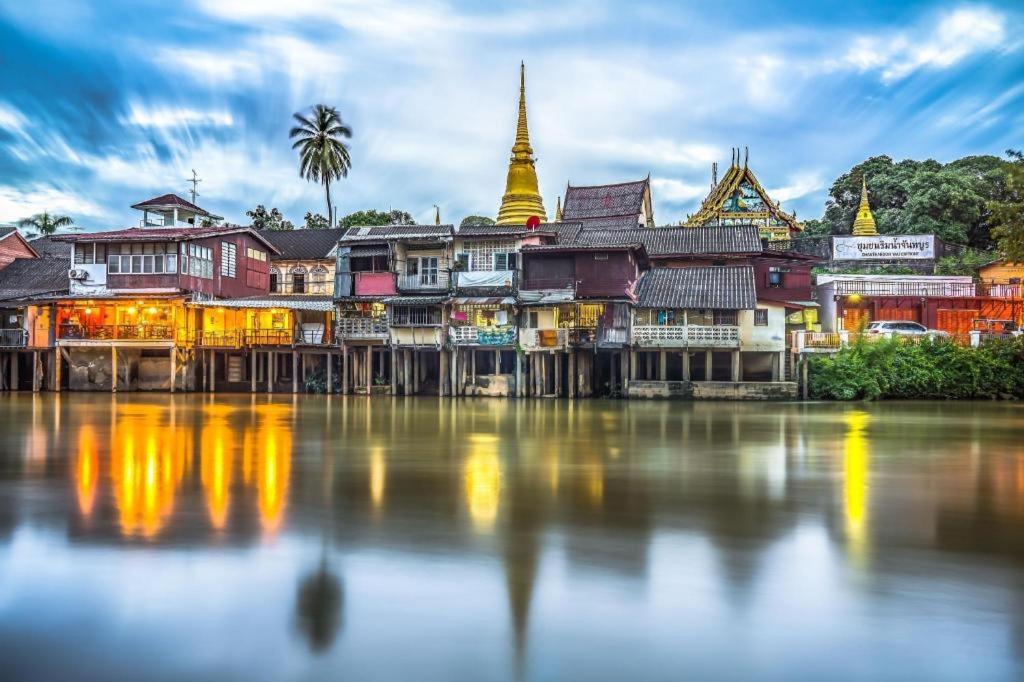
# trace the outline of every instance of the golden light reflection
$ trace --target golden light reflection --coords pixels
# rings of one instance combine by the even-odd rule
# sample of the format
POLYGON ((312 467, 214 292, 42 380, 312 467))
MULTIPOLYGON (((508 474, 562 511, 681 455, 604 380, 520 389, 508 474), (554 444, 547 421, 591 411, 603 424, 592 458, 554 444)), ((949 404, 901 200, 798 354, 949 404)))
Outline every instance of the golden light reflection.
POLYGON ((598 507, 602 505, 604 492, 603 465, 601 462, 593 462, 586 465, 586 485, 587 497, 591 504, 598 507))
POLYGON ((261 526, 266 533, 273 534, 279 529, 283 520, 290 480, 290 470, 292 450, 292 434, 290 424, 284 420, 270 419, 258 432, 257 442, 260 448, 256 460, 255 475, 258 494, 258 504, 261 526))
POLYGON ((479 532, 489 531, 493 526, 497 516, 501 490, 501 466, 497 451, 497 438, 491 435, 479 434, 471 434, 469 438, 471 445, 471 451, 464 464, 463 479, 468 510, 474 526, 479 532))
POLYGON ((183 476, 185 464, 184 447, 188 441, 168 427, 159 425, 159 411, 154 407, 146 418, 134 418, 118 421, 113 433, 111 460, 111 479, 115 502, 119 510, 122 532, 127 535, 140 535, 146 538, 153 538, 164 525, 173 511, 175 495, 183 476))
POLYGON ((865 411, 853 410, 845 414, 846 431, 844 439, 844 508, 848 545, 855 558, 862 560, 867 550, 868 517, 869 444, 865 432, 870 417, 865 411))
POLYGON ((374 446, 371 451, 370 460, 370 492, 372 504, 376 508, 380 507, 384 497, 386 481, 386 465, 383 448, 379 446, 374 446))
POLYGON ((99 466, 96 434, 91 425, 84 425, 78 433, 78 449, 75 469, 77 498, 80 512, 87 520, 91 515, 95 500, 97 489, 99 473, 99 466))
POLYGON ((232 433, 224 422, 218 421, 203 428, 202 440, 201 481, 206 497, 210 521, 213 527, 220 530, 225 527, 229 510, 233 470, 233 456, 230 447, 232 433))

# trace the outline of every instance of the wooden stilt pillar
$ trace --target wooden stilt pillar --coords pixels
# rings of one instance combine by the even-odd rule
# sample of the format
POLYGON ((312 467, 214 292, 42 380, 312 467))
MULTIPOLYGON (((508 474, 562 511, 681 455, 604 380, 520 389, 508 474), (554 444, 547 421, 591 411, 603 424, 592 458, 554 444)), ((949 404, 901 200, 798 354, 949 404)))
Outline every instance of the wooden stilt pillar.
POLYGON ((267 351, 267 390, 268 394, 272 394, 274 389, 274 384, 276 380, 277 366, 276 359, 276 355, 274 351, 267 351))
POLYGON ((690 381, 690 356, 689 351, 684 351, 681 353, 682 373, 682 381, 690 381))
POLYGON ((215 393, 216 365, 216 351, 212 350, 210 351, 209 376, 209 389, 211 393, 215 393))
POLYGON ((557 397, 561 397, 562 382, 562 354, 554 354, 552 356, 554 380, 554 395, 557 397))
POLYGON ((470 359, 471 374, 470 385, 475 387, 476 381, 476 373, 477 375, 476 367, 477 353, 475 348, 470 348, 468 352, 470 353, 471 361, 470 359))
POLYGON ((328 395, 333 394, 333 352, 329 352, 325 354, 325 360, 326 364, 325 368, 326 378, 326 392, 328 395))
POLYGON ((667 356, 666 351, 662 350, 659 353, 659 365, 658 369, 659 381, 667 381, 667 356))
POLYGON ((438 384, 438 393, 439 397, 445 397, 447 393, 446 388, 448 377, 448 364, 449 356, 448 351, 441 349, 439 353, 438 384))
POLYGON ((800 361, 800 368, 802 399, 806 400, 809 398, 809 383, 808 385, 809 375, 808 366, 809 364, 808 359, 805 355, 800 361))
POLYGON ((404 395, 408 396, 412 394, 412 354, 410 350, 403 350, 403 363, 404 367, 403 374, 403 391, 404 395))
POLYGON ((342 394, 346 396, 349 392, 350 371, 349 362, 349 350, 347 345, 342 347, 342 394))
POLYGON ((365 369, 366 391, 368 396, 372 394, 373 378, 374 374, 373 359, 373 346, 368 344, 366 347, 366 365, 365 369))
POLYGON ((393 396, 397 394, 398 376, 398 370, 396 360, 397 352, 393 347, 390 352, 390 394, 393 396))
POLYGON ((710 350, 705 350, 705 381, 711 381, 713 374, 713 352, 710 350))
POLYGON ((299 372, 298 361, 298 354, 294 349, 291 353, 292 365, 291 371, 292 377, 292 393, 297 395, 298 391, 299 372))
MULTIPOLYGON (((171 394, 175 393, 176 389, 177 363, 177 348, 171 348, 169 352, 170 370, 170 383, 169 390, 171 394)), ((60 360, 58 357, 58 365, 60 360)))
POLYGON ((522 364, 523 357, 521 352, 517 351, 515 353, 515 393, 516 397, 523 397, 523 385, 522 364))
POLYGON ((111 375, 112 387, 111 392, 116 394, 118 383, 118 367, 117 346, 111 346, 111 375))
POLYGON ((568 398, 572 399, 576 397, 578 383, 577 360, 577 350, 570 350, 568 356, 568 376, 567 378, 568 398))
POLYGON ((32 392, 35 393, 39 392, 39 362, 38 351, 32 351, 32 380, 31 384, 32 392))
MULTIPOLYGON (((58 347, 54 349, 54 391, 58 393, 62 392, 62 384, 63 364, 62 349, 58 347)), ((172 354, 174 352, 172 348, 172 354)))

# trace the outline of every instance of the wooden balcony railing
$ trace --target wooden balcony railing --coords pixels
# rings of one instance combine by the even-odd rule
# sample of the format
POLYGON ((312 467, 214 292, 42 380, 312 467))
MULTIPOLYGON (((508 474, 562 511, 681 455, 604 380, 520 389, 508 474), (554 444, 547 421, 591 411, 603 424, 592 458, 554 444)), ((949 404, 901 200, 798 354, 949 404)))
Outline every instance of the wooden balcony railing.
POLYGON ((801 330, 792 332, 792 352, 796 353, 813 352, 835 352, 849 343, 851 333, 847 331, 833 332, 817 332, 801 330))
POLYGON ((495 346, 510 345, 516 343, 517 333, 517 328, 511 324, 501 326, 453 326, 449 328, 449 334, 453 342, 457 345, 495 346))
POLYGON ((369 317, 341 318, 335 322, 335 339, 363 339, 386 338, 389 330, 386 318, 377 318, 369 317))
POLYGON ((26 330, 22 329, 0 329, 0 347, 5 348, 24 348, 27 344, 28 334, 26 330))
POLYGON ((171 341, 175 339, 174 327, 167 325, 97 325, 59 324, 57 330, 59 339, 68 340, 107 340, 130 341, 171 341))
POLYGON ((221 331, 201 330, 196 332, 195 339, 196 345, 209 348, 240 348, 243 344, 243 332, 239 330, 221 331))
POLYGON ((732 325, 717 325, 711 326, 689 325, 679 325, 677 326, 637 326, 632 329, 633 341, 635 345, 658 347, 734 348, 739 346, 739 327, 732 325))
POLYGON ((246 345, 251 346, 290 346, 294 344, 296 340, 295 332, 290 329, 248 329, 244 331, 244 340, 246 345))
POLYGON ((449 287, 449 273, 439 271, 431 274, 423 273, 414 275, 404 274, 398 275, 397 284, 399 290, 416 291, 446 291, 449 287))
POLYGON ((522 329, 519 334, 520 340, 520 344, 524 350, 562 350, 569 347, 570 329, 556 329, 547 330, 537 329, 522 329))

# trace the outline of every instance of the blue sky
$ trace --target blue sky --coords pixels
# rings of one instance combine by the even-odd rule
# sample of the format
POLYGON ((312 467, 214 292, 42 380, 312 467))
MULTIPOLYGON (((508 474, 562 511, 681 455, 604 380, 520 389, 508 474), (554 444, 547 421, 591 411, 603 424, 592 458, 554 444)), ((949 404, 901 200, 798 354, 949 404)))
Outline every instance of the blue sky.
POLYGON ((1024 146, 1024 9, 1014 3, 905 2, 685 3, 523 2, 495 4, 346 0, 204 0, 105 2, 0 0, 0 223, 45 210, 70 214, 88 230, 122 227, 138 222, 129 204, 168 191, 184 194, 192 167, 204 178, 198 203, 239 223, 256 203, 278 206, 298 225, 307 210, 324 211, 321 190, 301 179, 287 136, 291 114, 318 102, 334 104, 354 129, 352 173, 335 191, 341 214, 364 208, 401 208, 428 222, 437 203, 446 222, 469 214, 496 215, 514 132, 519 60, 526 60, 531 134, 548 215, 566 185, 624 181, 652 174, 657 223, 674 223, 696 208, 709 186, 711 161, 728 164, 731 146, 750 146, 751 165, 765 186, 803 219, 821 215, 828 186, 837 175, 871 154, 944 160, 1024 146))

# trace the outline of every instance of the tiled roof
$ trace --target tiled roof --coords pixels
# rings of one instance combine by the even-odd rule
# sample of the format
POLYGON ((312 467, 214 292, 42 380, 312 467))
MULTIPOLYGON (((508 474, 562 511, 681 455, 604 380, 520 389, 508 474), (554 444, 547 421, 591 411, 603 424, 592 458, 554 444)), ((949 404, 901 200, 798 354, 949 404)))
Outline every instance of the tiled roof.
POLYGON ((141 210, 153 208, 177 207, 182 208, 201 216, 207 216, 211 215, 207 211, 192 203, 174 194, 166 194, 135 204, 130 207, 134 209, 141 210))
POLYGON ((348 228, 341 236, 340 241, 345 242, 385 241, 401 239, 428 238, 438 239, 452 236, 454 232, 454 225, 389 225, 387 226, 356 226, 348 228))
POLYGON ((567 187, 562 213, 564 221, 583 220, 621 216, 639 216, 643 211, 643 200, 645 191, 648 185, 648 179, 638 181, 608 185, 567 187))
POLYGON ((606 245, 628 243, 643 243, 649 256, 656 258, 675 255, 747 254, 761 253, 763 249, 758 228, 754 225, 688 228, 678 227, 650 228, 636 228, 628 230, 580 230, 569 240, 561 243, 596 245, 606 245))
POLYGON ((345 232, 345 228, 327 229, 264 230, 260 230, 259 234, 276 247, 280 255, 276 258, 301 260, 322 259, 330 257, 341 236, 345 232))
POLYGON ((48 294, 58 294, 66 292, 69 286, 68 271, 71 266, 70 258, 19 258, 14 260, 6 267, 0 271, 0 300, 8 300, 48 294))
POLYGON ((16 231, 18 229, 14 226, 0 226, 0 239, 1 239, 16 231))
POLYGON ((485 236, 524 236, 538 233, 552 235, 557 233, 557 223, 542 223, 532 230, 527 229, 525 225, 507 224, 481 225, 468 225, 457 230, 457 235, 462 237, 485 236))
POLYGON ((714 266, 710 267, 658 268, 644 272, 637 285, 637 306, 647 308, 754 309, 757 303, 753 268, 749 266, 714 266))
POLYGON ((57 235, 52 238, 59 241, 80 242, 151 241, 179 241, 203 238, 245 232, 249 233, 271 250, 273 254, 277 254, 277 248, 268 240, 264 236, 262 232, 246 226, 227 225, 210 227, 140 228, 129 228, 121 230, 104 231, 69 235, 57 235))
POLYGON ((631 215, 626 216, 618 216, 590 219, 583 221, 583 229, 588 230, 622 230, 635 229, 639 227, 647 227, 638 222, 637 216, 631 215))
POLYGON ((42 257, 58 257, 70 258, 72 249, 70 242, 57 240, 50 236, 44 236, 31 240, 29 243, 34 250, 42 257))

